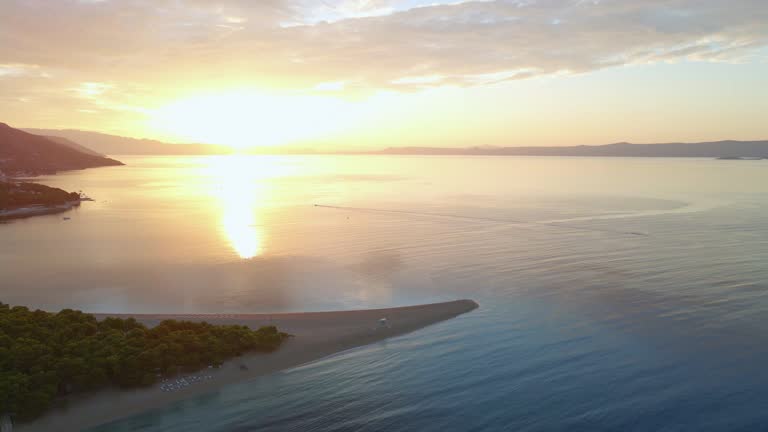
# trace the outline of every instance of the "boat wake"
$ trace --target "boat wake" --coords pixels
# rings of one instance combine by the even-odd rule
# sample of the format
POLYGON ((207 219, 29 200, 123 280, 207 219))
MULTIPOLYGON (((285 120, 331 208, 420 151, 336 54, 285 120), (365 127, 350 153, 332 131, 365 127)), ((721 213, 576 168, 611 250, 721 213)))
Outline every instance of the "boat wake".
POLYGON ((629 236, 650 236, 650 234, 642 232, 617 230, 589 227, 585 227, 562 223, 567 221, 530 221, 502 218, 495 218, 442 213, 424 212, 362 207, 338 206, 330 205, 314 204, 314 207, 321 208, 348 211, 375 213, 384 213, 406 215, 446 218, 488 222, 517 226, 542 226, 567 230, 577 231, 600 232, 629 236))

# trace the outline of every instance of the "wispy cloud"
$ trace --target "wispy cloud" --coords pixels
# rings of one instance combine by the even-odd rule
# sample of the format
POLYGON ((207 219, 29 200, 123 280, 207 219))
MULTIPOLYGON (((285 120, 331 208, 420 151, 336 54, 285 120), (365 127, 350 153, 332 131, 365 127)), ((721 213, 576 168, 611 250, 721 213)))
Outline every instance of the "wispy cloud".
POLYGON ((299 92, 330 92, 366 96, 376 92, 411 92, 437 87, 476 87, 543 76, 583 73, 625 65, 688 61, 703 62, 765 62, 768 50, 768 8, 765 0, 375 0, 56 0, 1 0, 0 5, 0 101, 0 116, 22 111, 15 104, 25 103, 24 111, 44 122, 78 110, 85 114, 116 112, 132 116, 136 124, 147 109, 185 95, 190 89, 225 90, 242 87, 268 87, 299 92))
POLYGON ((9 63, 7 64, 0 64, 0 78, 19 77, 25 76, 50 77, 47 73, 40 71, 40 67, 37 65, 15 63, 9 63))
POLYGON ((96 82, 83 82, 77 87, 72 89, 79 97, 87 99, 95 99, 113 87, 111 84, 96 82))
POLYGON ((607 1, 570 1, 540 0, 477 2, 417 8, 386 16, 343 20, 332 24, 293 29, 291 37, 302 42, 295 49, 308 67, 328 73, 353 74, 374 86, 403 83, 412 77, 437 76, 450 77, 453 85, 472 85, 487 82, 480 77, 497 75, 499 79, 520 79, 538 75, 568 72, 584 72, 618 65, 679 60, 714 61, 736 61, 768 43, 768 9, 763 1, 747 0, 723 1, 681 0, 607 1), (344 65, 359 65, 348 69, 344 65))
MULTIPOLYGON (((248 76, 256 80, 277 77, 306 87, 321 82, 355 82, 357 88, 404 88, 416 77, 444 77, 431 84, 468 86, 554 73, 583 72, 625 64, 684 60, 709 61, 738 61, 768 43, 768 12, 764 0, 656 0, 631 1, 537 0, 477 1, 431 3, 400 0, 346 0, 317 2, 273 0, 254 2, 242 0, 160 0, 149 3, 137 0, 117 0, 105 2, 7 0, 0 15, 0 57, 15 64, 35 64, 75 70, 111 80, 134 78, 152 69, 147 79, 170 80, 176 75, 207 77, 225 74, 238 78, 248 76), (333 22, 318 22, 319 10, 333 11, 333 22), (280 26, 288 21, 295 24, 289 27, 280 26)), ((5 65, 3 75, 19 72, 5 65)))

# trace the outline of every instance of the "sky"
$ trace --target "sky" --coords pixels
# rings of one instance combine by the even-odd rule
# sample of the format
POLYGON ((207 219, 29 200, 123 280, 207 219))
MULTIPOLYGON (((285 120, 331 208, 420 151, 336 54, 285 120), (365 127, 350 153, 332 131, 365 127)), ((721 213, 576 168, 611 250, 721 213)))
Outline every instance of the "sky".
POLYGON ((492 146, 601 144, 621 141, 650 142, 768 139, 768 3, 764 0, 510 0, 499 1, 407 0, 1 0, 0 5, 0 120, 16 127, 70 128, 179 142, 205 142, 235 146, 293 146, 328 150, 377 148, 393 146, 492 146))

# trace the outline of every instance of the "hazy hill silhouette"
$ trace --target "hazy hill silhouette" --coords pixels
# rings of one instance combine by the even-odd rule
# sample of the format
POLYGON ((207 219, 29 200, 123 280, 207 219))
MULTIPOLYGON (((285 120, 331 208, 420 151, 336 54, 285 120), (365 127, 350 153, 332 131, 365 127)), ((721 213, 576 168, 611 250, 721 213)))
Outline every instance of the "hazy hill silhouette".
POLYGON ((118 161, 78 149, 78 145, 72 142, 76 147, 66 145, 43 136, 36 135, 11 127, 4 123, 0 123, 0 172, 11 176, 24 174, 31 175, 50 174, 58 171, 82 169, 94 167, 123 165, 118 161))
POLYGON ((89 154, 95 156, 99 156, 104 157, 105 155, 101 153, 95 151, 68 139, 63 137, 55 136, 44 136, 47 138, 55 142, 65 146, 79 151, 83 153, 89 154))
MULTIPOLYGON (((604 145, 503 147, 491 146, 481 146, 457 148, 453 147, 392 147, 380 150, 366 151, 325 151, 318 149, 299 149, 291 147, 260 148, 256 147, 248 151, 255 154, 380 154, 407 155, 481 155, 558 156, 613 157, 698 157, 721 158, 768 158, 768 140, 750 141, 725 140, 713 142, 638 144, 624 142, 604 145)), ((73 148, 84 146, 96 154, 119 155, 206 155, 231 153, 231 149, 225 146, 209 144, 171 144, 155 140, 131 138, 95 132, 69 129, 60 130, 52 129, 23 129, 28 132, 49 137, 73 148)))
POLYGON ((375 152, 381 154, 398 154, 407 155, 411 154, 432 155, 499 155, 544 156, 637 157, 693 157, 732 158, 745 157, 768 158, 768 140, 758 141, 739 141, 729 140, 711 142, 643 144, 621 143, 591 146, 533 147, 480 147, 458 148, 423 147, 394 147, 375 152))
POLYGON ((57 130, 53 129, 37 129, 25 128, 24 131, 40 135, 61 137, 73 141, 94 151, 108 155, 191 155, 222 154, 231 153, 230 149, 224 146, 205 144, 171 144, 155 140, 131 138, 95 132, 70 129, 57 130))

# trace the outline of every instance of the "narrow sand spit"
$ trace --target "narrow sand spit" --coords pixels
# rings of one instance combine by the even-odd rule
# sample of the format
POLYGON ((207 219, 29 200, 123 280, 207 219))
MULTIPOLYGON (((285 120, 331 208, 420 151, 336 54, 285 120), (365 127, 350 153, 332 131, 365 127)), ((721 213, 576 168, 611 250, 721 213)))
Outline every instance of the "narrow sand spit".
POLYGON ((221 387, 297 366, 349 349, 410 332, 473 310, 479 306, 472 300, 459 300, 450 302, 386 309, 310 313, 248 314, 144 315, 96 314, 99 319, 112 316, 125 318, 131 316, 148 325, 154 325, 165 319, 204 321, 214 324, 240 324, 255 328, 265 325, 276 325, 280 330, 295 335, 276 351, 268 354, 252 354, 231 360, 218 369, 207 369, 192 375, 180 384, 175 378, 171 382, 139 390, 125 391, 110 390, 72 399, 66 408, 56 408, 38 421, 17 426, 17 430, 30 432, 43 431, 76 431, 93 427, 198 395, 214 392, 221 387), (380 318, 387 318, 387 326, 380 325, 380 318))

